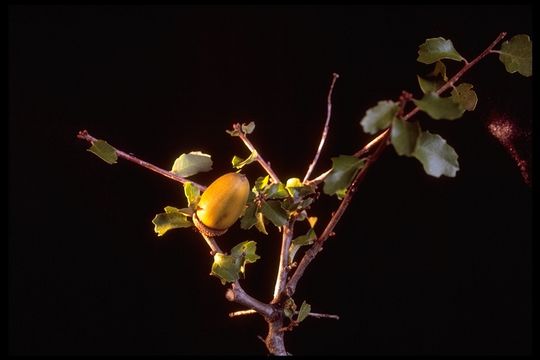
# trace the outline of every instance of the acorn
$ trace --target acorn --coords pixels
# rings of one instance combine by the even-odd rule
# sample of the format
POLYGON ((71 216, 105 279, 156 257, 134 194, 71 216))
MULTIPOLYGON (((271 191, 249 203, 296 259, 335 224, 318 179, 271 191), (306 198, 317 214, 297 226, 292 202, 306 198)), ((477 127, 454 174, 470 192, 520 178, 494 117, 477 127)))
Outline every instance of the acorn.
POLYGON ((202 234, 212 237, 224 234, 230 226, 234 224, 242 214, 245 208, 250 191, 250 187, 249 182, 245 175, 236 173, 227 173, 214 181, 203 193, 197 206, 197 209, 193 216, 193 220, 195 225, 202 234))

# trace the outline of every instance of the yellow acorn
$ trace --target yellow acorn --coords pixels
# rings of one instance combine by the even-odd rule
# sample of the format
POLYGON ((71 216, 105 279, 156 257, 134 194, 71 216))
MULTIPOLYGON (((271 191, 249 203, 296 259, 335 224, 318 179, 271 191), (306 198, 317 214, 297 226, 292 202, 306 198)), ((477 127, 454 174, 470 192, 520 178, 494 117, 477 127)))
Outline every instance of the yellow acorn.
POLYGON ((193 216, 194 225, 204 234, 208 236, 218 236, 224 234, 230 226, 235 223, 244 211, 250 190, 249 182, 245 175, 236 173, 227 173, 214 181, 203 193, 197 206, 197 210, 193 216))

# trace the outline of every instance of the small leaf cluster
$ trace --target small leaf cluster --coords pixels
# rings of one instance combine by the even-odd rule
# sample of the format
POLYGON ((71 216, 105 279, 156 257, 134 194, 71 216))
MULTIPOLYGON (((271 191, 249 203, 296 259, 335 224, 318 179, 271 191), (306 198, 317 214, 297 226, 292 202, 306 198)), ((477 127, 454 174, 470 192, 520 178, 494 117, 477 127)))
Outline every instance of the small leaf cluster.
MULTIPOLYGON (((440 135, 423 130, 418 122, 410 121, 403 116, 404 103, 388 100, 378 101, 377 105, 367 110, 365 115, 360 122, 364 132, 371 134, 390 128, 390 141, 398 155, 416 158, 422 165, 425 172, 429 175, 436 177, 445 176, 454 177, 459 169, 458 154, 440 135)), ((415 105, 432 119, 437 120, 455 120, 461 118, 465 111, 472 111, 476 108, 478 97, 471 84, 467 83, 454 84, 447 76, 444 60, 460 61, 469 64, 466 60, 454 47, 452 41, 439 37, 428 39, 419 46, 417 61, 426 64, 435 64, 433 69, 426 77, 417 76, 420 89, 424 96, 420 99, 411 99, 415 105), (443 86, 448 83, 452 87, 451 96, 441 96, 443 86)), ((530 76, 532 72, 532 43, 527 35, 517 35, 503 43, 500 51, 492 51, 500 54, 499 58, 504 64, 508 72, 518 72, 525 76, 530 76)))

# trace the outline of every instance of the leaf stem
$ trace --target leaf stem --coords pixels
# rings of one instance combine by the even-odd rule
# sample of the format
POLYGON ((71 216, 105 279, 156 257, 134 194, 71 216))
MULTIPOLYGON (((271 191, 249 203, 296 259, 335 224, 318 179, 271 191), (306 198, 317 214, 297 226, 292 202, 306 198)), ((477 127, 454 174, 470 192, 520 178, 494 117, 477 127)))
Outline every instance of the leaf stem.
MULTIPOLYGON (((190 182, 202 191, 206 190, 206 186, 204 186, 186 178, 175 174, 169 171, 160 168, 152 164, 142 160, 134 156, 122 151, 115 148, 118 157, 122 158, 166 177, 175 181, 185 184, 186 182, 190 182)), ((87 130, 78 131, 77 138, 87 141, 92 144, 98 140, 89 134, 87 130)))
POLYGON ((334 86, 336 81, 339 76, 337 73, 333 73, 333 77, 328 94, 327 99, 327 111, 325 123, 323 131, 319 145, 316 153, 314 158, 312 162, 309 166, 306 174, 303 180, 304 184, 308 182, 309 178, 315 167, 318 160, 328 134, 329 128, 329 124, 331 116, 332 102, 332 95, 334 86))
POLYGON ((249 140, 246 135, 243 131, 240 124, 236 123, 237 124, 233 124, 233 129, 237 131, 240 138, 251 152, 256 154, 255 159, 263 168, 270 176, 275 183, 279 183, 281 182, 276 174, 271 167, 270 164, 265 161, 260 154, 249 140))

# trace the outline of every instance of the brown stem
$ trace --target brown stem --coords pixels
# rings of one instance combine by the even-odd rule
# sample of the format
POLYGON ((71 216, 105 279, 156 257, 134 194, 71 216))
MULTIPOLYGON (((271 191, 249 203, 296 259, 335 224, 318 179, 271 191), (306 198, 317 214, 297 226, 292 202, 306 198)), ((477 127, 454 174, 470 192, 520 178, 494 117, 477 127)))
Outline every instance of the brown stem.
MULTIPOLYGON (((202 191, 206 190, 206 187, 181 176, 179 176, 169 171, 160 168, 152 164, 142 160, 134 156, 124 152, 115 148, 118 157, 123 158, 138 165, 183 184, 190 182, 202 191)), ((92 144, 98 140, 89 134, 86 130, 82 130, 77 134, 77 138, 85 140, 92 144)))
POLYGON ((217 253, 223 253, 223 251, 222 251, 217 243, 214 238, 206 235, 201 232, 201 234, 207 243, 211 250, 211 254, 212 256, 216 254, 217 253))
POLYGON ((332 95, 334 86, 336 81, 339 76, 337 73, 333 73, 333 77, 328 94, 327 99, 327 113, 324 127, 320 142, 317 151, 313 160, 309 167, 307 172, 303 180, 303 184, 304 183, 308 182, 309 178, 315 167, 318 160, 328 134, 329 128, 329 122, 331 117, 332 101, 332 95))
MULTIPOLYGON (((498 36, 484 51, 470 62, 466 62, 462 69, 451 78, 440 88, 436 92, 439 96, 448 89, 453 87, 456 82, 468 71, 481 60, 489 54, 497 53, 492 49, 508 34, 505 32, 501 32, 498 36)), ((356 157, 361 157, 367 154, 387 136, 390 130, 391 129, 387 129, 380 134, 361 149, 352 155, 356 157)), ((420 111, 420 107, 415 107, 403 117, 404 120, 408 120, 413 116, 420 111)), ((330 173, 327 171, 310 182, 311 183, 317 184, 323 181, 325 177, 330 173)))
POLYGON ((340 205, 333 215, 323 232, 314 243, 310 249, 305 253, 293 274, 286 285, 286 292, 288 296, 292 296, 294 294, 298 282, 303 275, 307 267, 315 257, 322 250, 324 242, 332 235, 335 227, 341 218, 351 201, 353 196, 372 164, 379 158, 386 146, 389 136, 389 132, 381 141, 381 143, 367 161, 363 168, 356 175, 340 205))
POLYGON ((282 241, 280 255, 278 273, 276 279, 272 303, 275 303, 279 301, 280 296, 284 289, 287 281, 287 277, 289 269, 289 250, 293 234, 294 220, 291 220, 289 223, 283 226, 282 235, 282 241))
POLYGON ((251 152, 256 154, 255 158, 256 160, 270 176, 275 183, 279 183, 281 182, 278 177, 269 164, 262 157, 259 152, 258 152, 242 130, 241 125, 237 123, 233 125, 233 129, 237 131, 240 138, 251 152))
POLYGON ((258 313, 265 317, 268 321, 274 318, 276 312, 272 306, 268 304, 262 302, 252 297, 245 292, 237 280, 236 282, 232 284, 230 289, 227 290, 225 296, 227 300, 243 305, 249 309, 255 310, 258 313))

